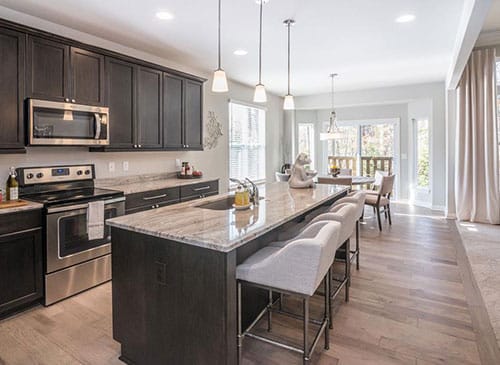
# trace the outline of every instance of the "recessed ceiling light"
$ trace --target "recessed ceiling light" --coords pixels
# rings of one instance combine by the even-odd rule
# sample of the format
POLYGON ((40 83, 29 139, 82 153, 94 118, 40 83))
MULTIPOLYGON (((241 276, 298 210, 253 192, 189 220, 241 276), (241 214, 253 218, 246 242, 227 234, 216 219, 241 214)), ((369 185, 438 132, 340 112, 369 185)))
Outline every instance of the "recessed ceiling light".
POLYGON ((156 17, 162 20, 170 20, 174 18, 173 14, 167 11, 159 11, 156 13, 156 17))
POLYGON ((248 54, 248 51, 247 51, 243 49, 238 49, 234 51, 233 54, 239 56, 243 56, 248 54))
POLYGON ((398 23, 405 23, 414 21, 416 17, 412 14, 405 14, 396 18, 395 21, 398 23))

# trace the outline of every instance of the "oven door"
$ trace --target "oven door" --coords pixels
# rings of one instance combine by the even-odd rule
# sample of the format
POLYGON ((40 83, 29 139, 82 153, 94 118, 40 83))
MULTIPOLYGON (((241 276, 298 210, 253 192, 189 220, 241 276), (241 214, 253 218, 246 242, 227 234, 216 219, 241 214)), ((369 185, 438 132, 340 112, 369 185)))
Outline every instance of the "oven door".
MULTIPOLYGON (((104 225, 104 239, 89 240, 87 232, 87 204, 78 204, 78 205, 55 207, 49 207, 47 210, 46 223, 46 245, 47 273, 49 273, 111 253, 111 245, 110 226, 104 225)), ((125 196, 104 201, 104 220, 123 215, 125 208, 125 196)))
POLYGON ((29 145, 109 145, 108 120, 108 108, 49 101, 34 99, 29 99, 29 145))

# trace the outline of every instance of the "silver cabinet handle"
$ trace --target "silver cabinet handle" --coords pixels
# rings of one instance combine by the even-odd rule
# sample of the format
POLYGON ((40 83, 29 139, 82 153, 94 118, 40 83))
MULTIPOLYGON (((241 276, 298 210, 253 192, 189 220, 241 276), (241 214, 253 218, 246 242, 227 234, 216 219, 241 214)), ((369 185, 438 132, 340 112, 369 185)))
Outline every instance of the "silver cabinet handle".
POLYGON ((77 101, 74 99, 72 99, 71 102, 74 103, 77 101))
POLYGON ((210 186, 204 186, 206 187, 202 187, 193 189, 193 191, 200 191, 210 189, 210 186))
POLYGON ((66 101, 64 102, 70 102, 70 99, 68 98, 63 99, 66 101))
POLYGON ((137 145, 133 145, 134 148, 137 148, 137 145))
POLYGON ((150 197, 143 197, 143 200, 147 200, 145 201, 151 200, 163 198, 167 197, 167 194, 163 194, 159 195, 150 197))
POLYGON ((186 145, 187 148, 189 148, 189 145, 186 145))
POLYGON ((138 148, 142 148, 142 144, 141 146, 139 143, 138 148))

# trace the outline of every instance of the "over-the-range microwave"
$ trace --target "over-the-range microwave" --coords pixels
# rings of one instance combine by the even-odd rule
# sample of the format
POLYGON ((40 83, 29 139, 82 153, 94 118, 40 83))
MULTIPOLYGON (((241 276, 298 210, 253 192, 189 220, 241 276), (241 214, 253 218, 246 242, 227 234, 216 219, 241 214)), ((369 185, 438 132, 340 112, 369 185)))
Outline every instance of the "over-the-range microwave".
POLYGON ((78 146, 101 145, 109 145, 109 109, 105 107, 92 106, 61 102, 56 102, 37 99, 28 99, 28 106, 29 136, 29 145, 73 145, 78 146))

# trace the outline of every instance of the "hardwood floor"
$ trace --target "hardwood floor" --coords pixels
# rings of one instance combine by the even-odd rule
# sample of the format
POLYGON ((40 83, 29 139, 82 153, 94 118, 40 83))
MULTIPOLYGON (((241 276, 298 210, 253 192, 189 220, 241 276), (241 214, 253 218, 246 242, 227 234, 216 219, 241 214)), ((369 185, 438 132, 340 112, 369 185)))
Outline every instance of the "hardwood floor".
MULTIPOLYGON (((345 303, 341 294, 336 302, 330 350, 323 350, 320 341, 312 359, 312 364, 413 364, 417 365, 440 364, 481 364, 478 337, 474 327, 461 271, 464 265, 457 258, 457 236, 455 224, 427 210, 394 205, 392 228, 385 223, 383 232, 379 233, 375 220, 367 216, 361 230, 362 237, 360 271, 352 270, 351 300, 345 303)), ((38 307, 0 322, 0 365, 32 364, 118 364, 119 346, 112 338, 111 323, 111 284, 106 284, 47 308, 38 307)), ((244 342, 244 364, 301 364, 300 355, 247 338, 244 342)), ((278 335, 296 343, 301 344, 301 323, 275 313, 271 336, 278 335)), ((321 297, 313 299, 312 314, 320 317, 321 297)), ((298 309, 298 302, 287 297, 284 304, 291 310, 298 309)), ((264 331, 265 319, 257 330, 264 331)), ((483 365, 491 363, 483 357, 483 365)))

